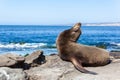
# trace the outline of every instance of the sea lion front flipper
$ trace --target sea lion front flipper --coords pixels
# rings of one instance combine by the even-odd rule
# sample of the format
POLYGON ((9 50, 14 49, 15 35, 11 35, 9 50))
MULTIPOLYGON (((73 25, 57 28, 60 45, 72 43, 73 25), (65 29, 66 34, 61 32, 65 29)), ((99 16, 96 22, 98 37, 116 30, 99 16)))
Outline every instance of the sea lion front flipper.
POLYGON ((87 70, 83 68, 82 63, 81 61, 74 58, 71 59, 73 60, 71 60, 76 69, 83 73, 94 74, 92 75, 97 75, 97 73, 90 71, 87 70))

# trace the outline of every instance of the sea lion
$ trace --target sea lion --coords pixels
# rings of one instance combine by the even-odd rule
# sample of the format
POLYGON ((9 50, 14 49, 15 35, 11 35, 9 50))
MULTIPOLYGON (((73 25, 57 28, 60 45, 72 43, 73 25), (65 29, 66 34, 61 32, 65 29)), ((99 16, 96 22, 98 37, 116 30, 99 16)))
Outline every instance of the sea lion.
POLYGON ((57 48, 59 53, 60 58, 63 60, 72 62, 76 69, 84 73, 96 74, 96 73, 89 71, 83 68, 83 66, 103 66, 108 64, 108 62, 109 64, 111 60, 110 59, 109 52, 103 49, 95 47, 85 45, 79 44, 78 45, 77 41, 81 34, 81 28, 80 30, 81 24, 82 23, 77 23, 70 29, 66 30, 62 32, 61 32, 56 41, 57 48))

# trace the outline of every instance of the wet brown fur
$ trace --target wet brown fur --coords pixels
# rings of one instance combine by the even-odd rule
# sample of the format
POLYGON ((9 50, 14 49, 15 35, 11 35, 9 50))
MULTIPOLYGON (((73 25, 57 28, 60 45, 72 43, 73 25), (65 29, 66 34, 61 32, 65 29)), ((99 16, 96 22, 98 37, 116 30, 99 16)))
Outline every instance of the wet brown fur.
POLYGON ((81 23, 78 23, 76 24, 70 29, 63 31, 58 37, 56 41, 57 48, 59 53, 60 58, 66 61, 68 61, 72 62, 75 67, 75 68, 84 73, 96 74, 96 73, 89 71, 83 68, 82 66, 102 66, 106 65, 110 62, 110 58, 109 53, 105 50, 100 48, 89 46, 84 45, 80 44, 77 43, 77 41, 79 37, 81 34, 81 28, 80 30, 81 23))

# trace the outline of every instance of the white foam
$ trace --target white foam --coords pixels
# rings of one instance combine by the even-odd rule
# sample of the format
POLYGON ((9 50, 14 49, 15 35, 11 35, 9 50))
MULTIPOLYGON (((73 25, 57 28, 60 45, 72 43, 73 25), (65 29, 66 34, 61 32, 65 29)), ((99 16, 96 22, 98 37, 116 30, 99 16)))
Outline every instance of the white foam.
POLYGON ((119 46, 120 46, 120 43, 116 44, 119 46))
POLYGON ((36 48, 44 46, 48 45, 45 43, 27 43, 23 44, 17 43, 18 44, 11 43, 9 44, 0 44, 0 48, 36 48))
POLYGON ((118 43, 112 42, 111 44, 113 45, 120 46, 120 43, 118 43))

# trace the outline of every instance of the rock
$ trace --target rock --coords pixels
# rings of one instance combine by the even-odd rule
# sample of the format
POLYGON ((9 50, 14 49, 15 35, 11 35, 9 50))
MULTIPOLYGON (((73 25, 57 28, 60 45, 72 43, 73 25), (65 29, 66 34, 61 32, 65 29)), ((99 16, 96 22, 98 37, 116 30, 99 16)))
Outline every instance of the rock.
POLYGON ((5 67, 1 67, 0 70, 0 80, 28 80, 27 74, 25 72, 24 73, 22 69, 13 69, 5 67))
POLYGON ((16 61, 9 58, 3 55, 0 55, 0 67, 8 67, 12 66, 16 64, 16 61))
POLYGON ((0 67, 11 67, 20 68, 21 66, 21 64, 23 64, 25 59, 23 59, 25 58, 16 54, 13 54, 10 53, 6 54, 0 55, 0 60, 1 58, 0 63, 0 67))
MULTIPOLYGON (((15 54, 8 54, 0 55, 0 66, 6 66, 10 67, 17 64, 18 63, 22 62, 24 66, 25 66, 29 64, 31 66, 33 66, 27 70, 17 69, 13 69, 5 67, 1 67, 0 70, 0 80, 119 80, 120 78, 119 73, 120 75, 120 67, 117 66, 120 66, 120 59, 115 59, 114 57, 112 63, 105 66, 95 67, 85 67, 87 70, 92 71, 98 73, 97 75, 88 74, 82 73, 79 71, 75 69, 74 65, 70 62, 65 61, 61 60, 59 56, 54 54, 55 55, 45 56, 44 56, 42 51, 36 51, 26 57, 25 63, 24 62, 24 57, 19 56, 15 54), (46 63, 42 64, 42 63, 46 61, 46 63), (37 67, 34 67, 35 66, 37 67), (26 65, 25 64, 26 63, 26 65)), ((118 55, 116 55, 114 56, 119 56, 119 52, 118 55)), ((112 53, 113 54, 109 54, 112 55, 114 54, 112 53)), ((115 54, 117 54, 117 53, 113 53, 115 54)))
POLYGON ((18 54, 7 53, 9 54, 4 54, 0 55, 0 60, 1 58, 0 63, 0 67, 5 67, 18 68, 29 69, 30 67, 34 67, 39 65, 45 62, 45 56, 43 55, 43 51, 37 50, 39 51, 36 51, 29 55, 25 57, 17 55, 18 54))
POLYGON ((120 59, 120 52, 110 52, 110 55, 117 59, 120 59))
POLYGON ((22 56, 15 54, 7 53, 9 54, 4 54, 4 56, 8 57, 10 59, 15 61, 16 63, 10 67, 17 68, 23 68, 24 66, 24 64, 25 58, 22 56))
POLYGON ((75 69, 72 63, 64 61, 63 61, 58 57, 60 56, 54 55, 52 56, 46 56, 46 60, 47 60, 45 64, 43 64, 40 66, 32 68, 28 70, 25 70, 25 71, 28 75, 29 76, 29 80, 119 80, 120 78, 119 73, 120 75, 120 67, 116 67, 119 66, 120 66, 120 61, 113 63, 110 64, 105 66, 95 67, 84 67, 88 70, 98 73, 97 75, 88 74, 82 73, 75 69))
POLYGON ((4 54, 5 56, 9 58, 18 62, 19 63, 20 62, 24 62, 25 60, 26 59, 22 56, 15 54, 7 53, 9 54, 4 54))
POLYGON ((39 65, 45 62, 45 56, 43 55, 43 51, 37 50, 39 51, 36 51, 29 55, 25 57, 25 63, 29 65, 30 67, 34 67, 39 65))
POLYGON ((41 65, 42 66, 31 68, 30 70, 26 70, 27 75, 28 73, 29 79, 30 80, 58 80, 63 74, 68 72, 69 71, 74 70, 74 67, 71 63, 63 61, 56 55, 52 56, 46 56, 46 63, 41 65))

